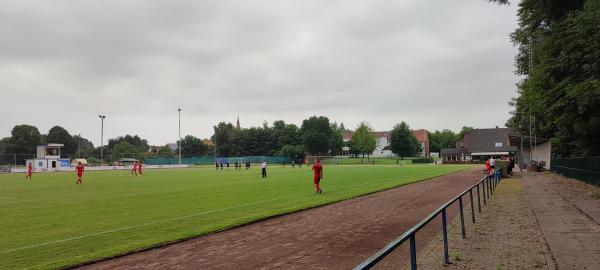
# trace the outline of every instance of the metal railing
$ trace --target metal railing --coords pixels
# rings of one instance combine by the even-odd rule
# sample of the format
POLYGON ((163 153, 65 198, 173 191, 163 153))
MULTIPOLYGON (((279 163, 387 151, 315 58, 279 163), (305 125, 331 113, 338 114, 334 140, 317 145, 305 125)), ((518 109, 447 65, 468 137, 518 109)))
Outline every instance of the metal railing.
POLYGON ((472 222, 475 223, 475 215, 473 189, 477 190, 478 213, 481 213, 481 197, 483 197, 483 203, 487 205, 487 200, 491 198, 500 180, 501 169, 497 169, 494 174, 484 176, 482 179, 443 205, 390 243, 372 256, 355 267, 354 270, 365 269, 370 269, 397 248, 409 239, 411 270, 417 269, 416 240, 415 234, 440 214, 442 218, 442 228, 444 247, 444 263, 449 265, 448 236, 448 228, 446 210, 450 206, 457 201, 459 202, 461 228, 462 238, 466 238, 466 234, 464 222, 463 196, 465 196, 468 192, 470 201, 472 222))

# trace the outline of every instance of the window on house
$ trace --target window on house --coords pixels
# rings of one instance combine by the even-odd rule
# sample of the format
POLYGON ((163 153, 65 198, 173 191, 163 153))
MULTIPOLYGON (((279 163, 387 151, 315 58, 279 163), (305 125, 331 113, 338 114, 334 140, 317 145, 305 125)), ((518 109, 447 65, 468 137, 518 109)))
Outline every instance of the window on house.
POLYGON ((503 146, 502 142, 496 142, 495 145, 495 147, 502 147, 503 146))

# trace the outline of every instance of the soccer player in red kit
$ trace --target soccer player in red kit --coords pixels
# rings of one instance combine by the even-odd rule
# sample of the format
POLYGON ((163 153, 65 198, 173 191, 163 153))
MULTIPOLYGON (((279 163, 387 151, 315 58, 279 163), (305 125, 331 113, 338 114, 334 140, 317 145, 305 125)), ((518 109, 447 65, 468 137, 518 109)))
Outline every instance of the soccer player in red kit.
POLYGON ((32 165, 33 164, 29 163, 27 169, 28 175, 27 173, 26 180, 27 178, 31 179, 32 175, 32 165))
POLYGON ((142 176, 142 163, 141 160, 138 164, 137 170, 139 174, 138 176, 142 176))
POLYGON ((322 164, 321 164, 319 159, 315 159, 312 169, 314 173, 314 177, 313 177, 315 189, 316 189, 316 193, 322 194, 322 191, 320 187, 320 181, 323 177, 323 169, 322 164))
POLYGON ((79 161, 77 168, 76 166, 77 178, 76 184, 82 184, 82 179, 81 181, 84 171, 84 167, 82 163, 80 162, 79 161))
POLYGON ((137 161, 134 161, 132 170, 130 174, 130 176, 136 175, 137 177, 137 173, 138 167, 137 161))

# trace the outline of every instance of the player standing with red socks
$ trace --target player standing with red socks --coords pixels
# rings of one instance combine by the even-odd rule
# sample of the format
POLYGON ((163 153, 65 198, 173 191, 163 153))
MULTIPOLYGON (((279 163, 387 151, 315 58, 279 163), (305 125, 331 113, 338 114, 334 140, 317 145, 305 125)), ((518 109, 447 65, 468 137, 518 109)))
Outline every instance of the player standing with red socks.
POLYGON ((323 169, 322 164, 321 164, 319 159, 315 159, 315 163, 313 165, 312 169, 314 173, 314 177, 313 177, 315 189, 316 189, 316 193, 322 194, 322 191, 320 187, 320 181, 323 177, 323 169))

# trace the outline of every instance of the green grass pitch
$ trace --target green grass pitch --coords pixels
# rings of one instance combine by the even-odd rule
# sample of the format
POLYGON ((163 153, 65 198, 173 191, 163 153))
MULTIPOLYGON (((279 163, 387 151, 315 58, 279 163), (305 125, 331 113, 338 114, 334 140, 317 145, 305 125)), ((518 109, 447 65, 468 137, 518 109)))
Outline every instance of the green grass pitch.
POLYGON ((82 185, 75 185, 75 173, 35 173, 32 180, 26 180, 24 174, 0 174, 0 269, 43 269, 65 267, 221 230, 271 216, 321 205, 465 169, 467 166, 419 165, 397 166, 376 166, 325 166, 322 184, 323 194, 314 194, 311 171, 307 168, 297 168, 274 166, 268 169, 268 180, 261 180, 259 168, 255 166, 249 171, 236 171, 232 168, 218 172, 211 168, 144 170, 144 177, 130 177, 127 171, 86 171, 82 185))

